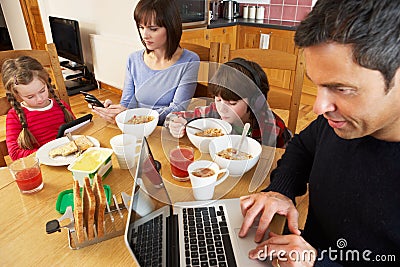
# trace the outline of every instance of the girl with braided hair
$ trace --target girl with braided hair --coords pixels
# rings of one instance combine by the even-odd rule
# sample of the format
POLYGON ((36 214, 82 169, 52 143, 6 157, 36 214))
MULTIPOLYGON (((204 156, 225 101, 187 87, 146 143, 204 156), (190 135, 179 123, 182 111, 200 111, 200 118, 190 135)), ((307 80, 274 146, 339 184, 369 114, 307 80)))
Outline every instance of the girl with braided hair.
POLYGON ((6 118, 6 141, 9 154, 12 160, 15 160, 33 153, 41 146, 50 141, 55 139, 60 126, 75 119, 70 107, 56 95, 51 84, 51 80, 48 73, 36 59, 26 56, 22 56, 15 59, 9 59, 5 61, 2 67, 2 79, 6 92, 7 98, 12 107, 9 111, 6 118))

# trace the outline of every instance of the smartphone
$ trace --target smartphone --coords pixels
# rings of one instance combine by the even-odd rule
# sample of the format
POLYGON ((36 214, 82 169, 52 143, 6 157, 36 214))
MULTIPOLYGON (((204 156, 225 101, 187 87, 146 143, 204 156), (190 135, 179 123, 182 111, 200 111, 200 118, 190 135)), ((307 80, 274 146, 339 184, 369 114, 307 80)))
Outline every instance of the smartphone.
POLYGON ((82 91, 79 92, 83 94, 84 96, 85 94, 85 101, 86 101, 93 106, 101 107, 105 108, 104 107, 103 103, 99 100, 93 95, 89 93, 82 91))

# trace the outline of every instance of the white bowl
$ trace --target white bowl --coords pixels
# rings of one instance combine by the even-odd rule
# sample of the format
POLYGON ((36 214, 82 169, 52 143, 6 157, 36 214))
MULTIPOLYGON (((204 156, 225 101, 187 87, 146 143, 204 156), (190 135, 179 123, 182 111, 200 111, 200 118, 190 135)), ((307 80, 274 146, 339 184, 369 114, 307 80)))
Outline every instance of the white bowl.
POLYGON ((230 176, 241 176, 255 166, 259 159, 262 151, 262 148, 259 142, 252 138, 248 137, 244 140, 240 151, 250 154, 252 158, 245 160, 232 160, 221 157, 217 155, 217 153, 228 148, 237 148, 239 142, 241 137, 240 135, 227 135, 216 138, 210 142, 209 147, 210 156, 221 168, 225 168, 229 170, 230 176))
MULTIPOLYGON (((192 121, 188 123, 189 126, 193 126, 200 129, 204 130, 212 128, 216 128, 221 129, 225 136, 226 135, 230 134, 232 130, 232 125, 227 122, 219 119, 209 118, 203 118, 197 119, 192 121)), ((198 148, 202 153, 209 153, 209 143, 214 139, 218 137, 201 137, 194 134, 200 131, 186 126, 186 132, 188 137, 192 144, 198 148)))
POLYGON ((151 109, 145 108, 137 108, 133 109, 129 109, 122 112, 117 115, 115 119, 117 124, 121 131, 125 134, 130 134, 135 136, 139 139, 143 138, 144 136, 147 137, 154 131, 158 123, 159 115, 157 111, 151 109), (133 124, 127 123, 131 118, 135 116, 152 116, 155 118, 149 122, 145 123, 137 124, 133 124))

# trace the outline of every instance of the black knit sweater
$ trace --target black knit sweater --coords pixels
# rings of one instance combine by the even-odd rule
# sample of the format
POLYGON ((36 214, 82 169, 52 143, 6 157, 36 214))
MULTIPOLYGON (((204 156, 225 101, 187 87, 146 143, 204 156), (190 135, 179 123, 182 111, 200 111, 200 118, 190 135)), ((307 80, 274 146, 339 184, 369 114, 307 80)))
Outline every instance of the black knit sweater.
POLYGON ((400 265, 400 143, 381 141, 369 136, 351 140, 346 140, 337 136, 324 118, 321 116, 291 141, 277 167, 271 174, 271 185, 263 191, 274 191, 282 193, 292 199, 296 196, 304 194, 308 182, 310 200, 307 220, 303 235, 306 241, 319 250, 319 257, 325 249, 323 260, 317 262, 316 266, 335 266, 329 259, 346 266, 366 266, 365 257, 371 260, 368 265, 377 266, 400 265), (390 255, 395 255, 395 263, 376 261, 384 259, 383 255, 388 259, 390 255), (355 260, 358 252, 359 261, 355 260), (332 251, 329 258, 329 247, 332 251))

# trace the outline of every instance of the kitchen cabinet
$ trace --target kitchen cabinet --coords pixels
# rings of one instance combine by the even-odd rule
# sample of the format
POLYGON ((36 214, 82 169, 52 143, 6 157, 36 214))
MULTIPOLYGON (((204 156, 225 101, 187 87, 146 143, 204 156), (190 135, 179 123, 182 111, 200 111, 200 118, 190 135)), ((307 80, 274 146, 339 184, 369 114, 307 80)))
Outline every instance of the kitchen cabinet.
MULTIPOLYGON (((229 43, 234 50, 236 46, 236 38, 237 26, 229 26, 227 27, 222 27, 211 29, 204 29, 186 30, 182 32, 181 42, 191 43, 204 46, 209 47, 211 42, 217 42, 221 44, 224 43, 229 43)), ((209 79, 209 70, 210 66, 206 63, 202 62, 199 69, 199 81, 205 81, 209 79)), ((202 84, 207 84, 203 82, 199 82, 202 84)))
POLYGON ((231 49, 236 49, 237 31, 237 26, 229 26, 231 27, 226 27, 210 29, 207 29, 206 36, 210 41, 211 42, 229 43, 231 45, 231 49))
POLYGON ((259 48, 261 34, 269 34, 270 36, 269 49, 284 51, 290 53, 296 54, 297 53, 294 42, 294 31, 266 28, 248 26, 238 25, 237 42, 237 49, 248 48, 259 48))
POLYGON ((187 30, 183 31, 181 39, 181 42, 191 43, 209 47, 209 41, 205 39, 207 29, 196 29, 192 30, 187 30))
MULTIPOLYGON (((286 52, 293 54, 297 54, 297 50, 294 43, 294 31, 266 28, 248 26, 238 25, 237 42, 237 49, 250 48, 259 48, 261 34, 270 34, 269 49, 278 50, 286 52)), ((275 86, 285 88, 293 88, 294 78, 294 74, 290 71, 277 70, 265 69, 271 86, 275 86)))
POLYGON ((182 35, 181 42, 186 42, 200 45, 209 47, 211 42, 227 43, 231 44, 232 49, 236 48, 236 39, 237 26, 228 26, 230 27, 225 27, 210 29, 205 29, 185 30, 182 35))
MULTIPOLYGON (((181 39, 181 43, 190 43, 199 45, 209 47, 211 42, 225 43, 229 43, 232 47, 236 48, 236 38, 237 26, 230 26, 228 27, 222 27, 211 29, 203 29, 187 30, 183 31, 181 39)), ((202 62, 199 69, 199 79, 200 83, 206 85, 209 78, 210 67, 208 63, 202 62)), ((197 91, 195 93, 204 94, 204 92, 200 93, 197 91)))
MULTIPOLYGON (((228 43, 231 45, 231 49, 252 48, 259 48, 261 34, 269 34, 270 36, 269 49, 284 51, 290 53, 297 54, 298 50, 295 45, 294 40, 295 31, 291 30, 279 29, 264 27, 241 25, 237 25, 233 26, 221 27, 210 29, 203 29, 187 30, 182 33, 182 42, 187 42, 201 45, 209 47, 210 42, 228 43)), ((290 71, 282 71, 265 69, 271 86, 286 87, 293 88, 294 76, 290 71)), ((304 78, 301 102, 308 105, 313 105, 317 92, 316 86, 306 77, 304 78)))
MULTIPOLYGON (((237 49, 246 48, 259 48, 261 34, 269 34, 270 36, 269 49, 279 50, 290 53, 297 54, 298 50, 295 45, 294 40, 295 31, 269 28, 258 27, 238 25, 237 40, 237 49)), ((286 87, 290 84, 289 88, 293 88, 294 76, 288 71, 265 70, 268 76, 269 82, 273 86, 286 87)), ((313 105, 317 92, 316 86, 305 76, 304 78, 301 103, 309 105, 313 105)))

